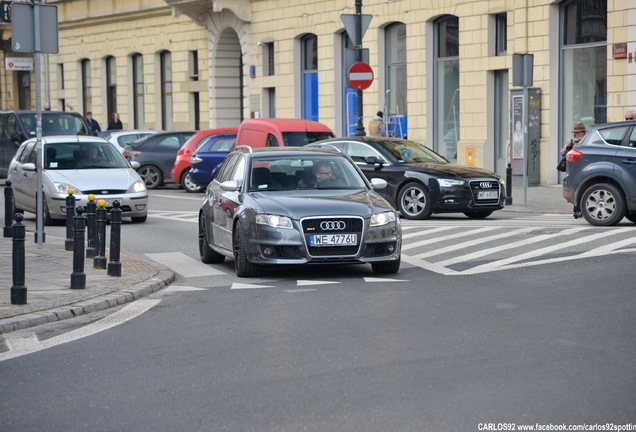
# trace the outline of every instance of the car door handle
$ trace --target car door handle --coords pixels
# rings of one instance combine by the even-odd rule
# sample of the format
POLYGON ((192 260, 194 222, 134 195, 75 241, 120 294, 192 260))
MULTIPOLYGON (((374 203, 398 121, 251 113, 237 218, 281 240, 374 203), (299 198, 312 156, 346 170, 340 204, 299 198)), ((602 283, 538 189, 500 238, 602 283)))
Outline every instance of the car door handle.
POLYGON ((624 164, 629 165, 634 165, 636 164, 636 160, 634 159, 625 159, 621 162, 624 164))

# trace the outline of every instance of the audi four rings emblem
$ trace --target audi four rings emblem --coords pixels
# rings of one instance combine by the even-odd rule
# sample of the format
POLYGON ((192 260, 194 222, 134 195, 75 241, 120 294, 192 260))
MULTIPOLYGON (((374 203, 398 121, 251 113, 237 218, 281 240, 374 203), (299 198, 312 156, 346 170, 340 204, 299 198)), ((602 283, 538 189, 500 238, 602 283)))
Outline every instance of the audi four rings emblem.
POLYGON ((488 189, 491 188, 491 183, 489 182, 481 182, 480 184, 480 188, 484 189, 488 189))
POLYGON ((325 231, 342 230, 346 229, 346 223, 343 221, 322 221, 320 224, 320 228, 325 231))

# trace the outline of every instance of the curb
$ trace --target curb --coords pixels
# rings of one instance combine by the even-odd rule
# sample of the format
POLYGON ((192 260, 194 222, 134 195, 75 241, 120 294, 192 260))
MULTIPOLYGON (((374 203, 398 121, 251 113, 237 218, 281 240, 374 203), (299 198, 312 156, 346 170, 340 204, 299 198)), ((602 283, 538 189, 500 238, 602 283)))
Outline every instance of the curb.
POLYGON ((130 288, 120 290, 115 293, 53 309, 41 311, 0 320, 0 334, 6 333, 52 322, 60 321, 94 312, 103 310, 124 304, 152 294, 167 286, 175 280, 175 273, 166 269, 162 269, 156 275, 149 279, 139 283, 130 288))

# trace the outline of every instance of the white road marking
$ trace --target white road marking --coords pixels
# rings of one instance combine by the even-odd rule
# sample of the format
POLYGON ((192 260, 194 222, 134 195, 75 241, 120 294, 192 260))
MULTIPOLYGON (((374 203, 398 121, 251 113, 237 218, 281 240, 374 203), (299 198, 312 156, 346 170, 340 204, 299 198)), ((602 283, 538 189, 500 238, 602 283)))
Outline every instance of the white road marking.
MULTIPOLYGON (((402 251, 417 247, 418 247, 457 238, 463 238, 469 235, 479 234, 485 232, 491 231, 500 228, 498 227, 483 227, 478 229, 470 230, 466 230, 445 236, 431 239, 426 239, 415 242, 409 243, 402 246, 402 251)), ((420 234, 425 234, 425 232, 420 234)))
POLYGON ((364 277, 365 282, 372 283, 376 283, 381 282, 379 283, 399 282, 409 282, 409 280, 395 279, 382 278, 368 277, 364 277))
POLYGON ((140 315, 156 305, 161 301, 154 299, 140 299, 111 314, 100 320, 77 329, 43 341, 38 341, 35 333, 16 333, 18 334, 9 333, 5 338, 9 351, 0 354, 0 361, 7 360, 80 339, 111 328, 124 323, 140 315))
POLYGON ((207 291, 207 289, 205 288, 200 288, 189 286, 177 286, 171 285, 162 291, 167 292, 179 292, 198 291, 207 291))
POLYGON ((151 197, 161 197, 165 198, 174 199, 191 200, 200 202, 203 201, 203 194, 199 197, 193 197, 177 195, 169 195, 155 194, 151 194, 151 197))
POLYGON ((262 285, 253 284, 241 283, 233 283, 231 289, 251 289, 270 288, 274 288, 274 286, 262 285))
POLYGON ((172 252, 170 253, 160 253, 144 254, 149 258, 166 266, 178 273, 186 277, 212 276, 215 275, 225 275, 226 273, 192 258, 180 252, 172 252))
POLYGON ((334 281, 326 281, 306 280, 298 280, 297 283, 298 286, 316 285, 329 284, 338 284, 342 282, 334 281))

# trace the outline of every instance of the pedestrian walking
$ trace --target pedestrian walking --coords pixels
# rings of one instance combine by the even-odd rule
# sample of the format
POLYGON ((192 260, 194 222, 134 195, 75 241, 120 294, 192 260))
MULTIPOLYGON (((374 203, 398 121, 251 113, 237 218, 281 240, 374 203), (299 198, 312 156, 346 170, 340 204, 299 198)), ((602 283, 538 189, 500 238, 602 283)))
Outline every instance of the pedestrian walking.
MULTIPOLYGON (((563 147, 560 151, 561 156, 565 158, 568 152, 576 147, 580 142, 587 132, 585 125, 582 123, 576 123, 572 131, 573 136, 563 147)), ((582 217, 581 209, 578 205, 574 205, 573 210, 573 217, 576 219, 582 217)))

